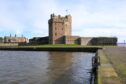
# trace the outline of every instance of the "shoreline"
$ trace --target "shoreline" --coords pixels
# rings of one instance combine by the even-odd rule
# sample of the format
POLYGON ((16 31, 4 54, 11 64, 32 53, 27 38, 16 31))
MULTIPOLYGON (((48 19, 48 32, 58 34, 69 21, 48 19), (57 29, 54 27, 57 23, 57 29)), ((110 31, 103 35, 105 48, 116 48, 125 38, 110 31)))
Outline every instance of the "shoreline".
POLYGON ((100 63, 101 63, 98 70, 98 78, 97 80, 98 84, 124 84, 126 80, 126 73, 125 75, 126 71, 125 65, 126 61, 125 62, 126 58, 126 54, 125 50, 126 52, 126 47, 117 47, 115 48, 104 48, 100 50, 98 50, 98 53, 97 51, 99 58, 100 56, 100 63))
POLYGON ((4 50, 13 51, 57 51, 70 52, 68 51, 73 52, 75 51, 80 52, 97 52, 98 49, 103 49, 99 47, 28 47, 24 46, 26 47, 0 47, 0 50, 4 50))

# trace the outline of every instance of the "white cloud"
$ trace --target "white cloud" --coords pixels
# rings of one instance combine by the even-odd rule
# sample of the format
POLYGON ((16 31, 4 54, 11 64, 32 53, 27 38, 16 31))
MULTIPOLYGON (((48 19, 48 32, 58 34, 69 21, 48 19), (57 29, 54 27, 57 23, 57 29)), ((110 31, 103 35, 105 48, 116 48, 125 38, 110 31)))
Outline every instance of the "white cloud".
POLYGON ((44 36, 48 35, 48 19, 50 18, 50 14, 52 13, 64 15, 66 14, 65 10, 69 8, 69 12, 72 16, 73 22, 73 34, 84 36, 116 36, 120 38, 120 42, 122 39, 126 39, 123 37, 126 36, 124 31, 126 30, 126 10, 125 12, 126 6, 125 7, 126 2, 124 0, 120 1, 110 0, 78 0, 78 3, 75 3, 76 1, 72 3, 71 2, 73 1, 49 0, 25 0, 21 1, 11 0, 13 1, 5 0, 0 0, 0 32, 5 31, 10 31, 14 32, 18 34, 21 34, 25 32, 29 32, 35 34, 35 36, 44 36))
POLYGON ((6 3, 5 1, 1 0, 0 3, 0 30, 2 31, 6 31, 10 32, 8 31, 15 32, 17 35, 20 31, 21 34, 23 29, 21 28, 25 28, 23 27, 25 26, 17 21, 16 21, 15 17, 14 19, 10 12, 9 7, 6 3))

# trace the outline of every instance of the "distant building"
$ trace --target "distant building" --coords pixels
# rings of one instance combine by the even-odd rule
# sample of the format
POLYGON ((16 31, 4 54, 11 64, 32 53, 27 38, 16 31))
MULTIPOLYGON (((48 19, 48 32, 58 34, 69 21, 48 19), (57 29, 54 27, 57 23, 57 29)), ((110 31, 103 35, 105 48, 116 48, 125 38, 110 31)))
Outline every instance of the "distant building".
POLYGON ((31 39, 29 39, 29 43, 34 44, 48 44, 48 38, 49 40, 48 36, 46 37, 35 37, 31 39))
POLYGON ((0 37, 0 43, 3 43, 4 41, 3 37, 0 37))
POLYGON ((4 43, 28 43, 30 41, 25 37, 18 37, 15 35, 14 37, 10 35, 11 36, 5 36, 4 39, 4 43))
POLYGON ((35 37, 31 39, 30 38, 30 43, 47 44, 47 43, 52 44, 72 44, 87 45, 116 45, 117 41, 117 38, 115 37, 87 37, 73 36, 72 33, 72 16, 70 15, 63 16, 65 17, 59 15, 57 16, 53 14, 51 14, 50 17, 49 21, 48 19, 49 31, 49 37, 38 37, 40 38, 35 37))

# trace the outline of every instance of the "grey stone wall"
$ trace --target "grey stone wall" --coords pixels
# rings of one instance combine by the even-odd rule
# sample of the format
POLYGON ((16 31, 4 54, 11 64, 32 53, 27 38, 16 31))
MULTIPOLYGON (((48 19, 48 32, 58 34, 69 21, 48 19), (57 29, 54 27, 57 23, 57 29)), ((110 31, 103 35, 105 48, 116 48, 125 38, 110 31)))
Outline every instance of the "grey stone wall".
POLYGON ((91 45, 91 43, 92 37, 80 37, 79 40, 79 44, 82 45, 91 45))
POLYGON ((78 36, 65 36, 63 37, 64 39, 64 43, 67 44, 79 44, 80 43, 79 40, 80 37, 78 36))
POLYGON ((91 44, 94 45, 117 45, 117 40, 119 40, 115 37, 96 37, 98 38, 94 38, 91 40, 91 44))
POLYGON ((49 39, 48 35, 47 37, 35 37, 29 40, 29 43, 32 44, 48 44, 49 40, 49 39))

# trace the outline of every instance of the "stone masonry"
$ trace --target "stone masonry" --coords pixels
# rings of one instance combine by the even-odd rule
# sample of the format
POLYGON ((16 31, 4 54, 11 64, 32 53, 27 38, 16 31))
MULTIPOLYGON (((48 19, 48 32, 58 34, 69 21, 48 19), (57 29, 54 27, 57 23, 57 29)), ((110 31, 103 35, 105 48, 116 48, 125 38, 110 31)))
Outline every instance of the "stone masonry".
POLYGON ((49 43, 52 44, 73 44, 88 45, 116 45, 117 41, 117 38, 115 37, 94 37, 96 38, 92 37, 84 37, 76 36, 72 36, 72 19, 71 15, 68 15, 64 16, 64 17, 59 15, 57 16, 53 14, 52 13, 48 22, 49 26, 49 43))
POLYGON ((51 17, 48 22, 49 26, 49 43, 52 44, 64 44, 63 37, 64 36, 71 36, 71 32, 72 26, 71 27, 72 20, 71 19, 71 15, 66 15, 65 17, 59 16, 61 15, 56 16, 53 14, 51 14, 51 17))
POLYGON ((46 40, 45 37, 36 38, 38 37, 36 37, 30 40, 31 43, 36 44, 49 44, 47 43, 52 44, 72 44, 87 45, 116 45, 117 42, 117 38, 115 37, 87 37, 73 36, 72 33, 72 16, 70 15, 63 16, 59 15, 57 16, 53 14, 51 14, 50 17, 49 21, 48 19, 49 31, 49 36, 46 36, 46 40))

